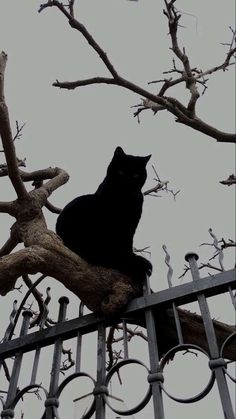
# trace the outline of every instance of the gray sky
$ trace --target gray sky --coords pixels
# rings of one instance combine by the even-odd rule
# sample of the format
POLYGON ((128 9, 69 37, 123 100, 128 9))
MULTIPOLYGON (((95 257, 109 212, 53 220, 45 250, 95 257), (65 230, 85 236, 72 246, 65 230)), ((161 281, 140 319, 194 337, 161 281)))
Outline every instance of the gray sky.
MULTIPOLYGON (((223 145, 192 129, 175 123, 173 116, 164 111, 154 116, 148 111, 141 114, 141 125, 133 117, 131 106, 140 103, 140 97, 121 88, 101 85, 85 87, 74 91, 64 91, 51 87, 53 80, 74 80, 100 75, 107 75, 107 71, 81 35, 71 29, 62 15, 53 8, 38 16, 37 10, 41 2, 33 1, 14 2, 9 0, 0 4, 0 49, 9 54, 6 79, 6 97, 13 127, 16 120, 26 123, 22 139, 16 143, 18 157, 27 159, 27 167, 29 171, 50 166, 63 167, 70 175, 70 181, 52 196, 51 202, 61 207, 76 196, 94 191, 103 178, 108 164, 117 145, 121 145, 127 153, 139 155, 152 154, 146 188, 154 185, 152 163, 162 179, 170 181, 170 188, 182 190, 175 203, 171 195, 162 194, 162 198, 146 197, 142 217, 135 239, 135 246, 139 248, 150 246, 153 266, 152 289, 157 290, 166 288, 167 284, 162 245, 167 244, 174 269, 174 285, 181 283, 178 277, 183 271, 185 253, 190 250, 196 251, 204 263, 212 253, 212 248, 198 246, 204 242, 211 242, 208 230, 210 226, 218 237, 231 238, 235 230, 234 219, 234 193, 232 188, 223 187, 219 182, 235 171, 234 145, 223 145)), ((163 2, 154 0, 134 2, 119 0, 79 0, 78 16, 106 52, 121 75, 145 87, 148 81, 163 78, 162 72, 171 69, 173 55, 169 49, 170 44, 166 18, 162 15, 163 2)), ((223 62, 227 48, 220 44, 231 40, 230 25, 234 26, 234 2, 213 2, 193 2, 177 0, 176 6, 183 12, 182 27, 179 32, 180 45, 185 46, 193 67, 197 66, 203 70, 223 62)), ((210 78, 207 90, 198 102, 197 111, 200 118, 220 129, 232 133, 235 128, 235 72, 232 66, 226 73, 218 72, 210 78)), ((202 402, 189 406, 178 405, 167 401, 166 406, 167 417, 198 419, 201 414, 218 419, 223 418, 216 391, 202 402)), ((234 322, 233 311, 228 298, 221 296, 211 301, 211 314, 223 321, 234 322)), ((11 292, 5 299, 1 298, 1 331, 5 327, 13 299, 23 297, 11 292)), ((88 349, 84 369, 94 368, 95 342, 90 336, 86 344, 88 349)), ((7 179, 1 180, 1 200, 15 199, 14 192, 7 179)), ((3 213, 1 217, 1 234, 2 244, 7 239, 12 219, 3 213)), ((53 288, 54 309, 59 296, 65 293, 64 286, 49 280, 41 288, 43 292, 49 282, 53 288)), ((146 359, 145 346, 138 339, 131 345, 134 355, 146 359)), ((169 92, 171 96, 176 96, 185 103, 188 97, 187 91, 181 86, 169 92)), ((76 316, 78 311, 78 300, 70 294, 69 318, 76 316)), ((228 251, 225 257, 225 269, 232 268, 233 252, 228 251)), ((45 212, 49 227, 54 230, 56 216, 45 212)), ((171 378, 174 390, 179 387, 177 371, 171 378)), ((196 378, 200 366, 194 366, 191 377, 196 378)), ((150 403, 145 417, 152 418, 152 407, 150 403)), ((152 92, 156 92, 158 87, 153 85, 152 92)), ((142 412, 134 418, 143 418, 142 412)), ((184 371, 180 364, 179 373, 184 371)), ((107 419, 115 418, 112 413, 107 419)))

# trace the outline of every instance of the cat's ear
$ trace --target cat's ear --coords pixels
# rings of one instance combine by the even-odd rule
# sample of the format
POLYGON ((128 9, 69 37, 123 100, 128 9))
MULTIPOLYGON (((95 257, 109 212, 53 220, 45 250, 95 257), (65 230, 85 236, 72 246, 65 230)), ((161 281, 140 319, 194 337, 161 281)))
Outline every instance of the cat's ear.
POLYGON ((147 164, 150 159, 152 155, 151 154, 142 158, 144 159, 144 160, 146 164, 147 164))
POLYGON ((124 151, 123 150, 120 146, 118 146, 115 151, 114 153, 114 157, 120 157, 125 155, 124 151))

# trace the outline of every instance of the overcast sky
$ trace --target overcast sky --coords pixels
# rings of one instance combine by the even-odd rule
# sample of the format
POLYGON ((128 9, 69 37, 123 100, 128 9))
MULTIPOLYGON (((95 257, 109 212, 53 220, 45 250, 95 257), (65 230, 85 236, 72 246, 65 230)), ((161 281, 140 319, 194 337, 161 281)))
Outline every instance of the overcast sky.
MULTIPOLYGON (((172 195, 163 193, 161 198, 145 197, 142 219, 135 237, 135 245, 138 249, 149 245, 154 269, 151 286, 155 290, 166 288, 167 282, 162 245, 166 244, 170 253, 174 272, 173 283, 178 286, 184 265, 184 256, 190 249, 199 253, 202 262, 207 261, 213 250, 208 247, 199 247, 200 243, 212 241, 207 231, 210 226, 218 237, 232 238, 235 230, 234 219, 234 190, 218 183, 234 171, 235 165, 234 146, 230 144, 220 144, 207 136, 175 122, 174 117, 163 110, 154 117, 152 112, 146 111, 141 114, 141 124, 134 118, 131 106, 140 103, 140 97, 121 88, 109 86, 90 86, 71 91, 62 91, 51 86, 55 80, 73 80, 108 74, 103 64, 78 32, 72 30, 63 16, 55 9, 48 9, 40 15, 36 12, 41 2, 24 1, 18 2, 8 0, 0 3, 0 48, 8 54, 6 81, 6 96, 13 129, 16 120, 26 123, 22 139, 16 142, 17 156, 26 159, 28 171, 58 166, 68 171, 71 180, 51 197, 51 202, 57 206, 62 207, 77 195, 94 192, 104 176, 109 162, 117 145, 122 146, 127 153, 137 155, 152 155, 148 170, 146 189, 154 185, 154 174, 151 165, 154 165, 161 179, 169 181, 170 188, 181 191, 174 202, 172 195)), ((164 78, 162 72, 171 69, 173 55, 169 48, 170 44, 166 19, 162 12, 164 2, 155 0, 132 2, 121 0, 80 0, 77 15, 107 53, 119 73, 128 79, 146 88, 148 81, 164 78)), ((177 0, 176 5, 183 15, 179 36, 180 45, 185 46, 192 66, 204 70, 223 62, 227 48, 221 44, 232 41, 229 26, 235 27, 234 1, 222 2, 190 2, 186 0, 177 0)), ((210 77, 207 90, 199 100, 197 108, 198 117, 219 129, 232 133, 235 129, 235 72, 233 66, 226 72, 218 72, 210 77)), ((167 418, 197 419, 201 414, 218 419, 223 417, 216 390, 214 396, 189 407, 166 402, 167 418)), ((211 314, 220 320, 234 322, 233 311, 228 297, 222 296, 211 301, 211 314)), ((1 331, 5 328, 13 300, 22 298, 20 294, 11 293, 1 301, 1 331)), ((1 201, 15 198, 14 191, 7 179, 1 179, 1 201)), ((1 239, 2 245, 8 237, 12 220, 9 216, 1 214, 1 239)), ((58 283, 48 280, 41 288, 43 292, 49 282, 53 288, 54 307, 59 296, 68 292, 58 283)), ((172 96, 177 96, 185 105, 189 94, 182 85, 168 92, 172 96)), ((88 340, 88 357, 84 369, 89 368, 95 357, 95 341, 88 340)), ((146 359, 144 345, 136 340, 132 347, 135 355, 146 359)), ((78 310, 78 299, 69 294, 72 303, 69 307, 69 317, 76 317, 78 310)), ((44 211, 50 229, 55 229, 56 216, 44 211)), ((225 257, 225 269, 232 268, 232 252, 228 251, 225 257)), ((195 366, 191 376, 185 380, 196 378, 200 366, 195 366)), ((152 419, 152 407, 150 403, 145 417, 152 419)), ((149 88, 154 94, 160 86, 153 85, 149 88)), ((174 377, 175 389, 179 387, 179 377, 174 377)), ((142 412, 133 417, 144 418, 142 412)), ((113 419, 115 415, 108 413, 108 419, 113 419)))

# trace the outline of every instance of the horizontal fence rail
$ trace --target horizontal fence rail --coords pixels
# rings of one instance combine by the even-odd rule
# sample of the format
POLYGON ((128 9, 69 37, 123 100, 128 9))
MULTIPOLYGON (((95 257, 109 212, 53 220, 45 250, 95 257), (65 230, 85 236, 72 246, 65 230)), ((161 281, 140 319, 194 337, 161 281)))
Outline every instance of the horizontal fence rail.
MULTIPOLYGON (((179 306, 196 301, 197 295, 201 292, 207 297, 217 295, 228 291, 229 287, 234 290, 236 288, 235 269, 234 269, 209 277, 199 279, 197 284, 192 282, 176 286, 169 289, 163 290, 132 300, 122 314, 122 318, 128 315, 136 314, 146 308, 165 307, 169 307, 173 301, 179 306)), ((117 316, 111 316, 107 318, 93 314, 90 314, 63 322, 63 324, 58 323, 50 328, 5 342, 0 345, 0 360, 14 355, 17 349, 26 352, 36 349, 38 346, 43 347, 53 344, 59 336, 64 340, 70 339, 77 336, 78 330, 82 335, 96 331, 100 323, 104 322, 107 327, 120 322, 121 318, 117 316)))

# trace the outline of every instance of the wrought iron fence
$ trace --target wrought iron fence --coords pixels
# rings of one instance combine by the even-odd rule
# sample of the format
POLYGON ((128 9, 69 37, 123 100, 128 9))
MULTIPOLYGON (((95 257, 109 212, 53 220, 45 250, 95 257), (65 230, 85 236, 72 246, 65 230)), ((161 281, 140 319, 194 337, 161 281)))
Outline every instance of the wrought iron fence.
MULTIPOLYGON (((217 275, 200 278, 196 254, 190 253, 186 255, 193 281, 173 287, 171 280, 173 272, 169 262, 169 256, 165 247, 169 289, 155 293, 151 292, 148 277, 144 286, 143 296, 132 301, 122 315, 122 319, 117 317, 107 318, 93 314, 84 315, 81 308, 79 317, 66 321, 66 311, 69 300, 66 296, 59 299, 59 310, 57 325, 28 334, 32 311, 27 309, 23 313, 23 319, 19 337, 8 341, 10 326, 5 335, 5 339, 0 345, 0 370, 3 363, 7 358, 14 357, 13 367, 10 376, 8 389, 0 394, 2 405, 1 417, 7 419, 13 418, 18 403, 27 392, 34 389, 40 389, 44 392, 46 400, 45 405, 44 419, 59 419, 59 413, 58 409, 61 395, 64 390, 73 380, 85 377, 91 381, 93 400, 86 413, 81 412, 81 418, 87 419, 95 415, 96 419, 105 419, 107 409, 111 409, 118 417, 130 416, 142 411, 152 398, 154 419, 164 419, 163 392, 174 401, 181 403, 192 403, 205 397, 211 390, 216 381, 222 408, 222 417, 229 419, 234 419, 234 413, 227 380, 231 380, 235 383, 235 377, 229 374, 224 356, 224 348, 236 338, 236 332, 229 335, 219 349, 217 342, 213 322, 209 311, 207 298, 225 292, 230 294, 234 310, 236 305, 234 291, 236 287, 235 270, 223 271, 217 275), (205 354, 209 358, 210 379, 205 388, 199 393, 189 398, 183 398, 175 397, 166 390, 164 381, 165 367, 169 360, 178 352, 184 350, 196 350, 205 354), (110 383, 115 374, 125 366, 137 364, 145 369, 148 383, 146 396, 135 406, 129 409, 116 409, 111 402, 110 383), (178 312, 177 307, 194 301, 198 302, 203 322, 209 350, 207 352, 199 346, 184 341, 181 323, 178 312), (142 360, 130 358, 129 353, 129 344, 127 336, 127 323, 124 319, 137 312, 145 313, 149 359, 149 365, 145 365, 142 360), (178 344, 172 347, 160 360, 158 348, 158 324, 153 311, 157 308, 172 308, 178 340, 178 344), (121 322, 123 326, 124 356, 107 373, 106 369, 106 328, 121 322), (81 370, 81 355, 83 335, 97 331, 97 376, 93 377, 89 374, 81 370), (71 338, 76 338, 76 359, 73 373, 69 374, 63 381, 59 383, 63 342, 71 338), (38 366, 42 348, 47 347, 52 344, 54 348, 52 360, 49 389, 45 387, 37 381, 38 366), (34 352, 30 383, 19 391, 18 382, 21 371, 23 355, 28 352, 34 352)), ((14 319, 15 311, 10 318, 12 323, 14 319)), ((79 407, 80 398, 76 402, 79 407)))

